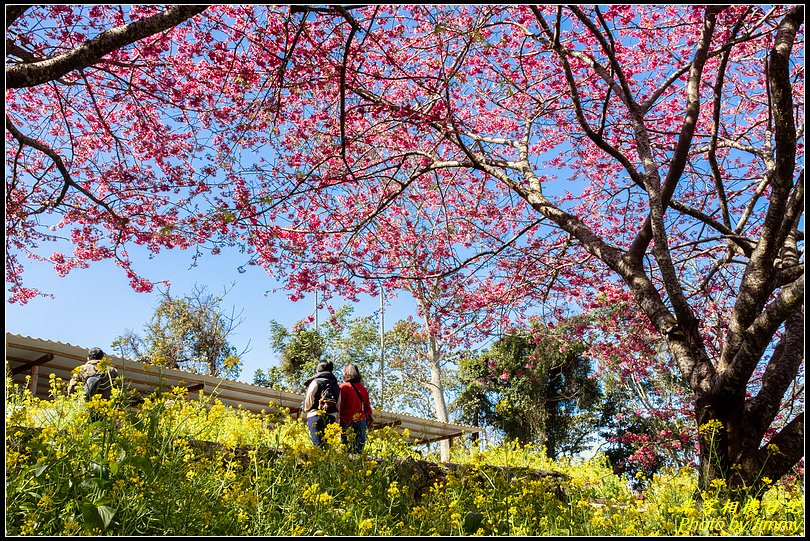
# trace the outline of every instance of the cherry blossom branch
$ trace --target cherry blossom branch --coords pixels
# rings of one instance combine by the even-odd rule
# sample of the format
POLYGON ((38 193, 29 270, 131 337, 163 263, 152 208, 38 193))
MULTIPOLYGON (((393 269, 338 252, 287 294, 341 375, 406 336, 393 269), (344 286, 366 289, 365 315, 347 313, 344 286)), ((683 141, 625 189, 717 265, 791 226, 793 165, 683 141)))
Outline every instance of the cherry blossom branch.
MULTIPOLYGON (((731 224, 727 198, 716 154, 721 120, 721 113, 723 90, 726 72, 730 57, 731 49, 729 48, 722 54, 713 90, 714 95, 711 134, 708 156, 710 166, 718 197, 724 224, 730 228, 731 224)), ((749 6, 739 17, 731 31, 730 39, 734 40, 740 29, 746 17, 752 11, 749 6)))
MULTIPOLYGON (((706 9, 702 34, 692 61, 686 86, 687 97, 683 122, 669 167, 668 172, 662 184, 660 198, 660 203, 663 209, 668 206, 684 170, 691 145, 700 110, 700 86, 702 78, 703 68, 708 57, 708 52, 714 31, 717 14, 727 7, 714 6, 706 9)), ((645 221, 629 250, 633 257, 639 258, 646 251, 653 236, 652 220, 653 214, 653 209, 645 221)))
MULTIPOLYGON (((739 38, 727 41, 724 45, 708 53, 709 58, 722 54, 730 49, 734 46, 760 37, 766 33, 754 33, 753 30, 759 27, 767 21, 776 9, 772 8, 759 19, 760 20, 751 25, 751 29, 746 34, 739 38)), ((690 71, 691 67, 690 62, 672 73, 655 91, 651 93, 649 98, 640 104, 641 108, 645 113, 651 109, 664 92, 684 75, 690 71)))
MULTIPOLYGON (((303 6, 303 16, 294 36, 289 50, 285 54, 281 64, 278 70, 277 91, 276 116, 280 114, 285 75, 287 67, 305 27, 306 18, 309 11, 309 6, 303 6)), ((291 6, 290 16, 297 12, 295 6, 291 6)), ((287 22, 285 20, 285 30, 287 22)))
POLYGON ((681 213, 692 217, 713 228, 719 233, 734 242, 746 256, 750 257, 756 245, 755 241, 739 234, 739 232, 730 229, 720 222, 708 215, 677 200, 670 201, 670 207, 681 213))
POLYGON ((349 24, 351 28, 346 41, 340 71, 340 80, 339 84, 340 100, 339 126, 340 130, 341 146, 341 156, 348 170, 352 171, 346 159, 346 126, 345 128, 346 112, 346 74, 348 63, 351 44, 355 33, 361 28, 358 22, 344 9, 339 6, 335 6, 335 10, 338 11, 349 24))
MULTIPOLYGON (((542 220, 535 220, 524 227, 511 238, 503 242, 496 248, 492 250, 478 250, 473 256, 460 260, 459 264, 442 272, 422 274, 415 276, 413 274, 395 273, 390 272, 385 274, 377 273, 362 273, 357 270, 350 270, 351 275, 356 278, 371 280, 384 279, 395 279, 414 280, 418 281, 426 279, 441 279, 455 274, 479 259, 486 258, 482 265, 489 261, 515 243, 529 231, 540 223, 542 220)), ((421 269, 418 265, 414 265, 411 268, 421 269)))
POLYGON ((6 88, 22 88, 34 86, 57 79, 74 70, 91 66, 107 54, 144 38, 174 27, 180 23, 205 11, 210 6, 204 5, 174 5, 164 11, 137 21, 108 30, 65 53, 32 63, 13 64, 6 67, 6 88))
MULTIPOLYGON (((643 188, 644 184, 641 175, 630 161, 616 148, 611 145, 598 133, 592 129, 585 118, 578 90, 571 67, 566 55, 571 55, 589 64, 608 84, 611 88, 615 87, 617 93, 630 110, 634 107, 630 97, 607 75, 607 71, 591 58, 558 45, 555 50, 563 66, 568 86, 572 99, 577 120, 587 135, 597 146, 619 162, 628 173, 633 182, 643 188)), ((554 35, 539 10, 536 6, 531 6, 537 20, 548 36, 554 35)))
POLYGON ((36 214, 44 212, 50 207, 58 206, 63 200, 69 188, 72 187, 84 195, 99 206, 103 208, 117 221, 122 225, 126 224, 126 220, 118 216, 112 208, 106 203, 100 200, 73 180, 68 170, 61 157, 55 151, 45 144, 30 137, 20 132, 13 123, 7 113, 6 118, 6 128, 21 145, 29 146, 41 152, 50 158, 56 166, 62 176, 64 183, 61 191, 57 199, 48 205, 44 205, 39 210, 30 212, 30 214, 36 214))
MULTIPOLYGON (((773 277, 775 270, 772 263, 777 257, 793 228, 793 218, 789 225, 785 224, 791 193, 795 193, 792 177, 794 173, 796 153, 796 130, 793 115, 792 85, 790 79, 790 54, 799 28, 803 22, 804 8, 802 4, 788 10, 777 28, 775 42, 770 52, 769 70, 767 74, 772 94, 775 136, 775 166, 770 177, 771 190, 768 207, 757 246, 750 259, 731 317, 719 366, 721 372, 735 365, 733 379, 748 370, 747 360, 738 362, 737 357, 746 341, 746 331, 759 315, 775 288, 773 277)), ((803 192, 803 181, 796 187, 803 192)))
MULTIPOLYGON (((569 8, 586 27, 597 40, 605 53, 610 63, 611 71, 619 80, 619 84, 622 90, 622 94, 626 97, 626 102, 631 109, 637 108, 638 106, 632 97, 632 93, 623 70, 616 58, 615 51, 615 47, 612 45, 613 39, 606 27, 605 29, 611 43, 609 44, 602 33, 593 22, 584 13, 580 8, 574 5, 568 5, 569 8)), ((599 13, 597 7, 597 13, 600 19, 604 23, 599 13)))

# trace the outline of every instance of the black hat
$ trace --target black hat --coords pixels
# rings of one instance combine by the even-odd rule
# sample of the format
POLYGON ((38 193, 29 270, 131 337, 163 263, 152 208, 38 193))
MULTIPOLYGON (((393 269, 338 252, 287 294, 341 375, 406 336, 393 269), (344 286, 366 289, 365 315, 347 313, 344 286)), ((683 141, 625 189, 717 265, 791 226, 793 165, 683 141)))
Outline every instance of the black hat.
POLYGON ((316 372, 320 373, 321 372, 332 372, 334 368, 333 362, 329 361, 322 361, 317 365, 316 372))
POLYGON ((95 347, 88 350, 88 359, 93 360, 100 360, 105 356, 104 351, 97 347, 95 347))

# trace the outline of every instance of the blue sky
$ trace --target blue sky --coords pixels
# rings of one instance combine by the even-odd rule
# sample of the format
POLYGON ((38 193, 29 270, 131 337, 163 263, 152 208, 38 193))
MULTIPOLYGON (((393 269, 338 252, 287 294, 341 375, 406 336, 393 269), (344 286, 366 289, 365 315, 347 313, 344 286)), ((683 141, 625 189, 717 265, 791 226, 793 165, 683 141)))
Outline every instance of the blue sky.
MULTIPOLYGON (((54 298, 36 298, 23 305, 9 303, 6 291, 6 332, 66 343, 87 348, 98 346, 110 353, 115 352, 111 346, 114 339, 128 329, 142 335, 144 324, 151 318, 160 296, 158 291, 149 294, 133 292, 123 271, 108 261, 97 262, 88 269, 75 269, 65 277, 58 277, 49 265, 27 261, 24 275, 25 285, 53 294, 54 298)), ((288 327, 314 313, 314 295, 295 303, 289 301, 283 291, 272 293, 281 286, 266 275, 261 268, 248 266, 243 274, 236 269, 244 262, 244 256, 225 253, 217 256, 204 255, 195 267, 191 267, 192 251, 178 251, 160 253, 150 260, 144 257, 136 261, 136 268, 151 281, 170 280, 172 296, 181 297, 191 292, 195 284, 206 286, 209 293, 221 293, 224 287, 233 286, 220 305, 224 312, 242 313, 243 322, 230 336, 231 343, 240 351, 249 346, 251 351, 242 356, 243 364, 239 380, 251 383, 256 369, 264 370, 279 363, 278 355, 269 348, 269 322, 274 319, 288 327)), ((385 329, 390 329, 394 322, 415 313, 415 303, 405 296, 385 306, 385 329)), ((371 315, 379 311, 379 297, 367 297, 353 306, 355 317, 371 315)), ((325 308, 318 313, 322 322, 327 315, 325 308)), ((338 299, 332 299, 336 309, 343 303, 338 299)))

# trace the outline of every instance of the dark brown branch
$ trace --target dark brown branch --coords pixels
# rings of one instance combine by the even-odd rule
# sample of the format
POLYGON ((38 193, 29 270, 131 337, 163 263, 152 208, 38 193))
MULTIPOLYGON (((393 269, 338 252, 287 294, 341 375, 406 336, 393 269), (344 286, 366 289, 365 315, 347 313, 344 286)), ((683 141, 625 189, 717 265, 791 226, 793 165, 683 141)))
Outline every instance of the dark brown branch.
POLYGON ((304 14, 294 36, 293 41, 288 52, 286 53, 278 72, 278 97, 276 109, 276 114, 280 113, 281 107, 282 95, 282 91, 286 69, 296 47, 302 33, 305 27, 306 17, 308 13, 308 8, 304 9, 293 9, 298 6, 291 6, 291 14, 301 12, 304 14))
POLYGON ((5 11, 6 15, 6 29, 8 30, 9 27, 30 8, 34 6, 31 5, 6 5, 5 11))
POLYGON ((347 38, 344 51, 340 72, 340 117, 339 122, 341 142, 341 157, 349 169, 346 159, 346 129, 345 125, 346 119, 345 115, 346 93, 346 75, 351 44, 354 36, 359 27, 356 21, 347 12, 342 11, 338 5, 336 8, 350 24, 351 29, 347 38))
POLYGON ((717 385, 729 388, 744 388, 744 382, 748 380, 753 372, 758 362, 777 330, 797 308, 801 306, 804 296, 804 277, 802 274, 798 279, 783 289, 775 300, 764 309, 743 334, 741 343, 727 370, 723 374, 717 385))
POLYGON ((6 54, 15 56, 24 61, 29 63, 34 62, 40 61, 41 59, 25 49, 17 45, 12 39, 6 38, 6 54))
POLYGON ((91 66, 107 54, 120 48, 173 27, 207 9, 207 5, 174 5, 164 11, 137 21, 108 30, 65 53, 33 63, 14 64, 6 67, 6 88, 22 88, 35 86, 58 79, 71 71, 91 66))
POLYGON ((797 180, 788 198, 781 227, 778 236, 781 246, 785 243, 790 236, 801 232, 797 230, 799 218, 803 215, 804 205, 804 168, 799 173, 797 180))
POLYGON ((762 477, 767 477, 771 479, 779 479, 792 469, 804 455, 804 411, 789 422, 775 437, 770 440, 769 445, 760 450, 760 455, 769 453, 767 460, 763 459, 762 477))
POLYGON ((722 223, 700 211, 682 203, 676 200, 670 201, 670 207, 679 212, 687 215, 711 227, 737 245, 745 256, 750 257, 756 245, 754 241, 743 236, 728 228, 722 223))
POLYGON ((775 186, 782 189, 792 185, 795 164, 796 148, 796 128, 793 113, 792 85, 790 83, 790 55, 797 34, 804 18, 804 6, 800 5, 789 10, 780 24, 776 36, 774 45, 769 56, 769 69, 767 73, 773 99, 774 125, 774 136, 776 144, 776 174, 773 182, 775 186))
MULTIPOLYGON (((6 128, 21 145, 29 146, 47 155, 54 163, 61 174, 64 182, 61 192, 56 201, 50 205, 54 207, 60 204, 64 198, 69 188, 72 187, 106 210, 112 217, 122 225, 126 223, 126 220, 118 216, 112 208, 106 203, 100 200, 73 180, 71 175, 59 154, 45 144, 26 135, 20 132, 12 122, 10 118, 6 114, 6 128)), ((38 211, 30 213, 32 214, 44 212, 48 207, 44 206, 38 211)))
POLYGON ((745 416, 749 421, 750 430, 746 435, 747 439, 754 443, 759 442, 768 429, 778 413, 782 399, 790 386, 794 381, 800 367, 804 360, 804 313, 803 306, 799 306, 788 318, 785 325, 785 332, 775 349, 763 375, 759 392, 752 398, 746 401, 745 416))
POLYGON ((731 318, 719 366, 722 372, 732 364, 745 340, 744 333, 759 315, 774 290, 773 278, 776 271, 773 264, 780 252, 791 229, 783 226, 792 188, 796 154, 796 128, 793 115, 792 87, 790 77, 790 54, 799 28, 803 22, 804 8, 800 4, 787 12, 777 28, 775 43, 770 52, 769 70, 767 76, 773 96, 776 165, 770 177, 771 192, 768 207, 757 246, 752 255, 743 278, 731 318))

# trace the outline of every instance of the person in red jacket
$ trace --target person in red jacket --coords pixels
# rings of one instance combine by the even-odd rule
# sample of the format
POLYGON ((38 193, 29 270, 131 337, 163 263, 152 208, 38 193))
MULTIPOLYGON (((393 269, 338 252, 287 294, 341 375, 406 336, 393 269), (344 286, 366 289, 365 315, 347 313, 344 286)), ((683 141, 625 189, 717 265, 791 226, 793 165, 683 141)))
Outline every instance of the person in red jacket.
POLYGON ((340 386, 340 421, 343 434, 343 442, 348 445, 350 453, 361 453, 365 445, 367 432, 373 422, 372 409, 370 404, 368 391, 362 382, 362 377, 357 366, 350 363, 343 368, 343 382, 340 386))

